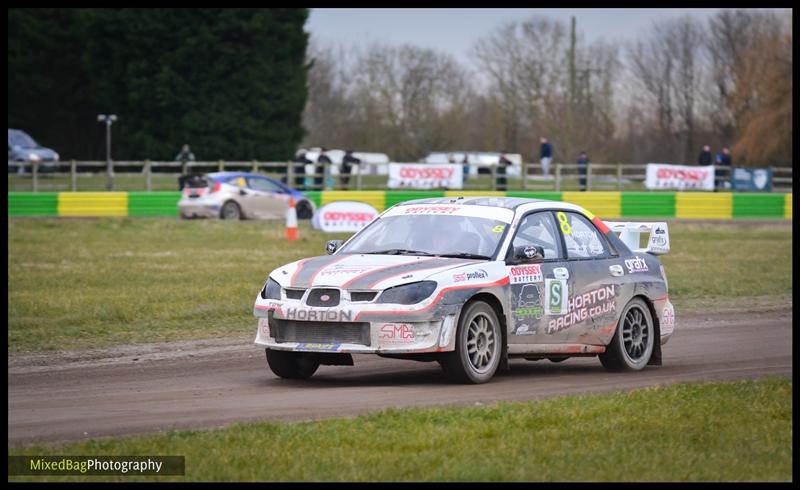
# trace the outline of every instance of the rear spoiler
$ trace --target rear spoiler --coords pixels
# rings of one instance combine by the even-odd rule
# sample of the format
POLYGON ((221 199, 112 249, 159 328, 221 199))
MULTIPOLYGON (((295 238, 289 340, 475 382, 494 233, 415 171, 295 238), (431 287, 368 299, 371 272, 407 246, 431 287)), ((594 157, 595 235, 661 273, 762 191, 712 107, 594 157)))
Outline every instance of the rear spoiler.
POLYGON ((662 255, 667 254, 670 250, 670 245, 668 227, 667 222, 616 222, 604 221, 610 230, 618 234, 619 238, 634 252, 649 253, 653 255, 662 255), (646 248, 640 248, 640 235, 645 232, 649 232, 646 248))

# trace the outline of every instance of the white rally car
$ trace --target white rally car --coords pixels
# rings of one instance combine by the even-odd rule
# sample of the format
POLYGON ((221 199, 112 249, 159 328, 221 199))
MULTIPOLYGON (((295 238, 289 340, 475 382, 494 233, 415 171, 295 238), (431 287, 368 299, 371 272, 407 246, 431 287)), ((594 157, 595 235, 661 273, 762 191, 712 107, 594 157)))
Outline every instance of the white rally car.
POLYGON ((329 255, 300 260, 273 270, 257 298, 253 310, 258 322, 255 344, 266 349, 267 362, 274 373, 283 378, 309 378, 320 365, 353 365, 351 353, 371 353, 387 357, 439 362, 451 379, 469 383, 488 382, 499 368, 507 370, 509 358, 560 361, 573 356, 597 356, 609 370, 639 370, 648 365, 661 365, 661 346, 670 338, 675 324, 673 307, 669 300, 665 270, 656 256, 670 251, 667 223, 604 222, 580 206, 563 202, 516 198, 479 197, 475 198, 438 198, 410 201, 393 206, 345 242, 329 241, 326 246, 329 255), (640 233, 648 232, 646 246, 640 249, 640 233))

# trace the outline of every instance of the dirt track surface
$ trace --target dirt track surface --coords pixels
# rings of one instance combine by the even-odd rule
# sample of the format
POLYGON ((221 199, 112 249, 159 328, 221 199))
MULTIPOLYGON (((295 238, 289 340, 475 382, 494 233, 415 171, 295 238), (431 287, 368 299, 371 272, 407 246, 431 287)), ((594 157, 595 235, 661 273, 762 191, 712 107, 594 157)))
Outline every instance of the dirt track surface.
POLYGON ((511 372, 499 374, 492 382, 482 385, 453 385, 445 379, 438 364, 386 359, 368 355, 354 355, 355 367, 322 366, 309 381, 280 380, 268 370, 263 350, 252 345, 254 335, 230 339, 131 346, 93 352, 9 356, 8 446, 40 441, 64 441, 200 427, 217 427, 240 421, 271 420, 287 421, 349 416, 390 407, 487 404, 507 400, 528 400, 561 395, 623 390, 688 381, 716 381, 792 375, 792 308, 771 311, 723 313, 683 316, 670 342, 663 347, 664 365, 633 373, 607 373, 596 358, 576 358, 562 362, 511 360, 511 372))

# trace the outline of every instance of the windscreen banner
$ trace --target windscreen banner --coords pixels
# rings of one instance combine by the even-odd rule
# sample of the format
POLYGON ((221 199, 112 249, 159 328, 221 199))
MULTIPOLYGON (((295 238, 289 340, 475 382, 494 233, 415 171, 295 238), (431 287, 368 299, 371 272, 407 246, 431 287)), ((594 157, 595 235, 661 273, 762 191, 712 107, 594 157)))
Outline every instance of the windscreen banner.
POLYGON ((378 216, 377 210, 371 206, 365 203, 352 201, 337 201, 325 205, 314 213, 312 220, 312 225, 315 229, 319 229, 324 232, 358 232, 378 216))
POLYGON ((648 163, 646 171, 646 177, 645 186, 649 189, 705 190, 710 191, 714 191, 714 181, 715 175, 714 166, 690 166, 666 164, 648 163))
POLYGON ((394 189, 402 188, 413 189, 463 189, 463 164, 423 164, 389 163, 389 174, 388 187, 394 189))
POLYGON ((731 183, 732 190, 751 191, 761 191, 770 192, 772 189, 772 168, 750 168, 734 167, 732 170, 731 183))

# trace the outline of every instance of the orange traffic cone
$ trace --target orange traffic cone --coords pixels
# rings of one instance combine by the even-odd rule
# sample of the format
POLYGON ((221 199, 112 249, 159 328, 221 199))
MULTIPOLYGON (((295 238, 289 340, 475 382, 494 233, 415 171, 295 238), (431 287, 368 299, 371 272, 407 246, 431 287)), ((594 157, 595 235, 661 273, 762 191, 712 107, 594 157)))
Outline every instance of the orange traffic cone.
POLYGON ((286 238, 289 240, 296 240, 298 237, 298 233, 297 216, 295 206, 294 198, 290 196, 289 204, 289 208, 287 209, 286 220, 286 238))

